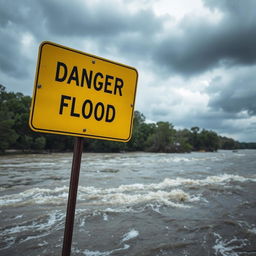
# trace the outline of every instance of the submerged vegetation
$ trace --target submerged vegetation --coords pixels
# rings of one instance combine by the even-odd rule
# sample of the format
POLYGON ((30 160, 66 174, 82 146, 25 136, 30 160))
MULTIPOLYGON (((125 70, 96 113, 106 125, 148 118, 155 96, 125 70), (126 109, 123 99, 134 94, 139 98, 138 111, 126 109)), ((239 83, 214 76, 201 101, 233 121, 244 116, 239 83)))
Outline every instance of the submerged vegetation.
MULTIPOLYGON (((241 143, 230 138, 219 136, 216 132, 203 129, 196 127, 189 129, 176 130, 172 124, 168 122, 146 123, 144 115, 138 111, 135 111, 133 129, 133 135, 131 140, 127 143, 116 142, 90 139, 85 139, 84 146, 84 151, 97 152, 111 152, 134 151, 165 152, 175 152, 208 151, 216 151, 219 149, 233 149, 256 148, 256 143, 241 143)), ((74 137, 58 135, 39 133, 33 132, 28 125, 29 113, 31 97, 25 96, 21 93, 7 92, 4 86, 0 84, 0 152, 4 153, 8 149, 12 149, 24 151, 48 151, 52 152, 57 151, 69 151, 73 150, 73 145, 74 137)))

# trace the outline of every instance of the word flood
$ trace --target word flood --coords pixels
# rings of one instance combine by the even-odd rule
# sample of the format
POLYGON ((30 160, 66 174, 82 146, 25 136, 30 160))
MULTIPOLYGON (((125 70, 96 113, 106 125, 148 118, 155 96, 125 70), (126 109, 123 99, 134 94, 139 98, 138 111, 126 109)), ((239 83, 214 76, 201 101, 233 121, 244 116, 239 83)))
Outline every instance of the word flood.
POLYGON ((95 104, 90 100, 88 99, 84 100, 83 104, 80 107, 76 105, 76 98, 74 97, 69 96, 65 95, 61 95, 60 105, 59 112, 60 115, 63 115, 64 109, 65 108, 71 109, 70 110, 70 116, 76 117, 80 117, 80 116, 86 119, 93 118, 98 121, 104 120, 106 122, 112 122, 115 118, 116 111, 114 106, 109 104, 105 105, 101 102, 99 102, 95 104), (76 112, 77 109, 80 109, 80 113, 76 112))

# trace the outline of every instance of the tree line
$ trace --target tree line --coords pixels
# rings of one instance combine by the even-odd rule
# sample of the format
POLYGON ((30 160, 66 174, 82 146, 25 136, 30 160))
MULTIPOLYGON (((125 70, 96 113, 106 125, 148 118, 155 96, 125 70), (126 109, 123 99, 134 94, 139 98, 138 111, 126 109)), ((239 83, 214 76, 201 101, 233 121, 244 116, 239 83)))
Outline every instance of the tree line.
MULTIPOLYGON (((216 151, 219 149, 243 149, 247 148, 256 149, 256 143, 241 143, 231 138, 223 137, 219 135, 215 132, 197 127, 193 127, 189 129, 176 130, 171 122, 166 122, 160 121, 156 123, 145 123, 146 119, 144 115, 136 110, 134 114, 133 133, 131 140, 127 143, 90 139, 84 139, 84 151, 91 152, 112 152, 135 151, 178 153, 196 151, 216 151)), ((31 96, 25 96, 21 93, 7 92, 4 86, 0 84, 0 152, 3 153, 7 150, 13 149, 28 152, 40 152, 44 151, 48 152, 73 151, 73 146, 74 138, 70 136, 40 133, 33 132, 28 125, 29 115, 31 100, 31 96)))

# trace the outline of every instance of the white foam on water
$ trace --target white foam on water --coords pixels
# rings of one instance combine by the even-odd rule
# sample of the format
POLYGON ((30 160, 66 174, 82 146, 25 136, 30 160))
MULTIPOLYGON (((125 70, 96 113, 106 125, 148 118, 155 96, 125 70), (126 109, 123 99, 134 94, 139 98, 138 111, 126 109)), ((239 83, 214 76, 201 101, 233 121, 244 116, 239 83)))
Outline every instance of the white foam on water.
POLYGON ((152 210, 153 211, 157 213, 160 213, 161 215, 160 209, 161 205, 157 204, 150 204, 152 203, 148 204, 147 203, 146 207, 150 207, 152 210))
POLYGON ((79 226, 80 227, 84 227, 86 222, 86 218, 84 218, 80 221, 79 226))
POLYGON ((164 163, 169 163, 178 162, 176 163, 183 162, 194 162, 211 161, 217 161, 223 159, 224 156, 225 158, 225 155, 211 156, 205 157, 204 158, 202 154, 200 157, 193 157, 192 158, 193 154, 190 154, 189 157, 184 156, 180 156, 167 154, 160 155, 160 153, 157 159, 152 159, 151 162, 164 163))
MULTIPOLYGON (((221 175, 209 176, 204 179, 197 179, 181 178, 179 177, 175 179, 166 178, 162 181, 158 183, 144 184, 138 183, 126 185, 121 185, 114 188, 98 188, 91 186, 79 186, 78 193, 78 200, 82 202, 90 203, 94 205, 111 205, 116 204, 120 205, 127 204, 135 204, 145 202, 161 202, 167 205, 170 205, 174 207, 182 207, 185 205, 177 204, 177 202, 193 202, 201 200, 201 195, 191 195, 180 189, 174 189, 168 192, 164 190, 178 187, 191 186, 201 186, 214 185, 227 186, 231 182, 245 182, 249 181, 256 182, 256 178, 248 178, 237 175, 223 174, 221 175)), ((68 186, 63 186, 50 189, 40 188, 34 188, 15 194, 0 196, 0 206, 11 206, 15 207, 29 205, 59 205, 66 204, 69 189, 68 186)))
POLYGON ((256 234, 256 227, 255 227, 248 229, 248 232, 255 234, 256 234))
POLYGON ((16 238, 14 237, 10 237, 6 238, 2 241, 6 243, 6 246, 5 246, 1 248, 0 249, 1 250, 7 249, 12 247, 13 244, 15 244, 16 238))
POLYGON ((193 161, 193 159, 184 158, 178 157, 176 157, 171 160, 174 162, 186 162, 193 161))
POLYGON ((56 223, 62 222, 65 217, 65 213, 64 215, 61 211, 57 211, 57 210, 48 214, 46 221, 42 222, 39 218, 38 220, 33 220, 31 223, 27 221, 20 224, 16 226, 8 228, 2 231, 2 235, 9 235, 16 234, 28 231, 35 232, 44 231, 48 231, 52 230, 53 226, 57 224, 56 223))
POLYGON ((216 238, 215 243, 217 243, 213 246, 214 252, 215 250, 215 255, 228 256, 239 256, 239 253, 238 253, 234 250, 239 249, 240 249, 246 246, 248 241, 247 239, 239 239, 235 237, 233 239, 229 240, 223 239, 218 233, 214 233, 214 235, 216 238))
POLYGON ((19 243, 23 243, 28 241, 31 240, 37 239, 43 237, 44 237, 50 234, 50 232, 47 232, 39 235, 31 236, 27 236, 24 240, 23 238, 20 242, 19 240, 19 243))
MULTIPOLYGON (((195 159, 191 158, 181 157, 176 156, 172 157, 168 156, 169 157, 159 158, 157 160, 155 159, 153 160, 159 163, 163 162, 165 163, 180 162, 187 162, 194 161, 195 159)), ((196 159, 196 161, 197 160, 199 159, 196 159)))
POLYGON ((195 185, 199 186, 212 185, 224 185, 233 181, 242 182, 251 181, 256 182, 256 178, 246 178, 238 175, 222 174, 223 175, 213 176, 209 176, 204 179, 191 179, 181 178, 171 179, 167 178, 162 182, 157 185, 158 188, 165 188, 177 186, 188 185, 195 185))
POLYGON ((101 194, 123 192, 132 192, 142 190, 150 190, 165 189, 171 187, 175 187, 185 185, 195 185, 202 186, 212 184, 222 185, 228 183, 232 181, 242 182, 251 181, 256 182, 256 178, 246 178, 238 175, 222 174, 221 175, 215 176, 209 176, 204 179, 197 179, 179 178, 179 177, 175 179, 165 178, 162 182, 158 183, 146 184, 142 184, 138 183, 126 185, 120 185, 119 187, 115 188, 102 189, 93 187, 92 186, 88 187, 79 187, 79 191, 90 194, 94 195, 101 194))
POLYGON ((57 230, 63 227, 64 220, 65 216, 61 211, 54 211, 50 213, 49 214, 44 222, 42 219, 36 219, 29 222, 27 221, 20 224, 12 227, 8 227, 2 231, 1 235, 3 236, 3 240, 2 242, 6 244, 5 247, 1 248, 1 250, 8 248, 10 248, 15 242, 16 244, 16 237, 18 237, 22 234, 23 237, 24 235, 23 233, 27 232, 29 235, 18 241, 19 244, 32 240, 44 237, 48 235, 52 232, 53 229, 57 230))
POLYGON ((112 254, 113 253, 126 250, 130 248, 130 246, 126 244, 123 244, 125 245, 121 248, 114 249, 110 251, 93 251, 87 250, 87 249, 82 252, 85 256, 107 256, 112 254))
POLYGON ((32 204, 51 204, 58 205, 63 203, 66 202, 68 195, 69 188, 66 186, 62 186, 64 187, 57 187, 53 189, 35 188, 27 190, 24 191, 16 194, 5 195, 0 197, 0 205, 3 206, 22 206, 32 204))
POLYGON ((254 234, 256 234, 256 225, 254 224, 250 224, 247 222, 243 220, 244 221, 238 221, 239 226, 244 229, 248 232, 254 234))
POLYGON ((103 211, 107 213, 132 213, 130 212, 134 213, 138 213, 141 212, 141 211, 133 209, 134 208, 129 207, 125 207, 111 208, 109 207, 104 210, 103 211))
POLYGON ((21 215, 17 215, 15 218, 14 216, 14 220, 19 219, 23 217, 22 213, 21 215))
POLYGON ((38 243, 38 246, 42 247, 48 245, 48 242, 47 241, 43 241, 43 242, 38 243))
POLYGON ((29 169, 33 169, 42 170, 42 169, 47 170, 55 168, 57 166, 56 162, 43 162, 45 161, 38 162, 40 161, 32 162, 31 163, 24 161, 26 162, 8 163, 1 163, 1 167, 3 170, 7 170, 10 169, 16 171, 21 170, 24 172, 29 173, 29 169))
POLYGON ((121 243, 126 242, 139 236, 139 232, 137 230, 133 229, 130 230, 130 231, 123 235, 123 237, 121 241, 121 243))
POLYGON ((245 154, 239 153, 235 153, 234 155, 239 157, 243 157, 247 155, 245 154))
POLYGON ((186 207, 189 207, 180 202, 193 202, 197 200, 197 198, 193 198, 187 193, 182 190, 178 189, 174 189, 169 192, 160 190, 156 191, 150 191, 146 193, 127 194, 123 193, 113 193, 97 195, 97 197, 93 196, 92 198, 89 196, 84 195, 84 199, 90 199, 89 205, 133 205, 142 203, 153 202, 158 202, 162 204, 170 206, 183 208, 186 207))
POLYGON ((103 219, 104 221, 108 221, 108 215, 105 213, 103 213, 103 219))

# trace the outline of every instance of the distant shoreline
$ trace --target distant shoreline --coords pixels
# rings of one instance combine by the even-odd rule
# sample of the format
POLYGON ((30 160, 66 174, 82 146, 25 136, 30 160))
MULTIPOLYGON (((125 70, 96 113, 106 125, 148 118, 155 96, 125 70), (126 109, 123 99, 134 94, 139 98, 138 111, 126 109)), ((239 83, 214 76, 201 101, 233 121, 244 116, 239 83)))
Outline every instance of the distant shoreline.
MULTIPOLYGON (((203 150, 187 152, 159 152, 139 151, 132 151, 112 152, 105 152, 87 151, 83 151, 83 153, 96 153, 94 154, 101 153, 109 154, 114 153, 118 153, 122 154, 127 153, 134 153, 138 152, 151 153, 158 153, 175 154, 194 153, 212 153, 220 151, 231 151, 235 153, 236 153, 243 150, 256 150, 254 149, 234 149, 236 150, 228 149, 220 149, 218 150, 213 152, 211 151, 207 151, 203 150)), ((13 149, 9 149, 11 150, 7 150, 4 152, 0 152, 0 156, 13 155, 19 155, 38 154, 45 154, 64 153, 72 153, 74 152, 69 150, 63 151, 59 151, 35 150, 27 150, 13 149)))

